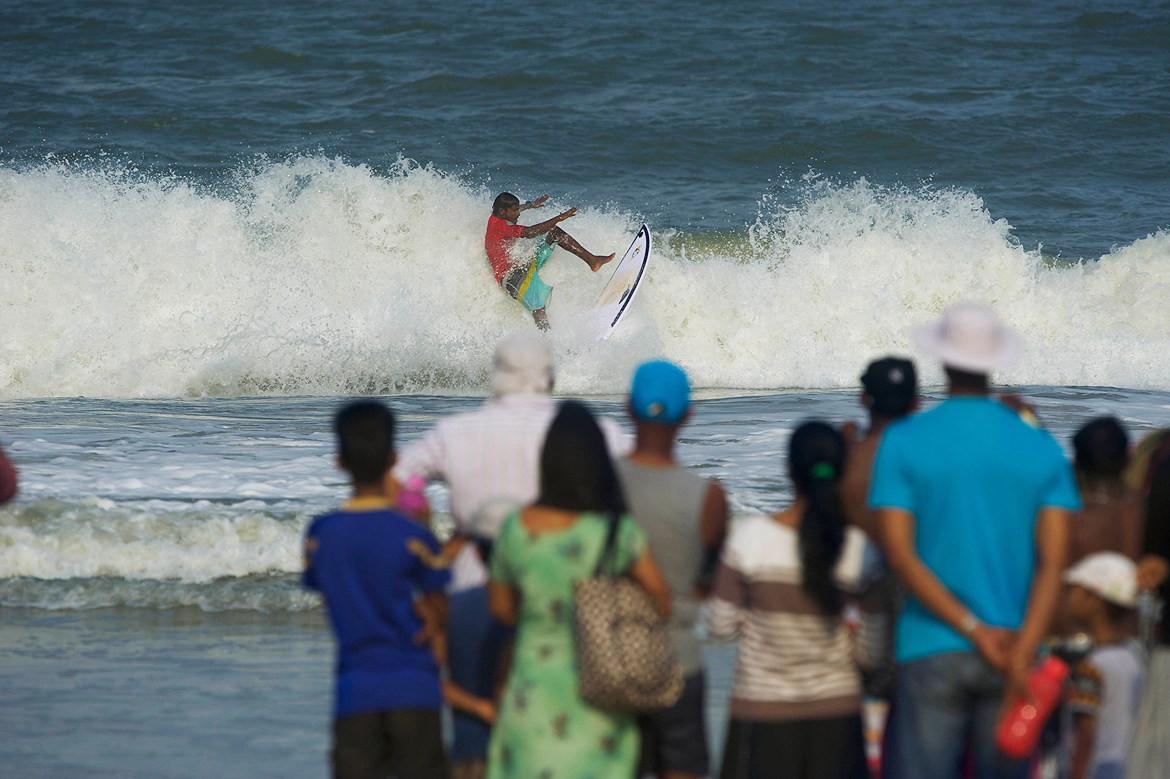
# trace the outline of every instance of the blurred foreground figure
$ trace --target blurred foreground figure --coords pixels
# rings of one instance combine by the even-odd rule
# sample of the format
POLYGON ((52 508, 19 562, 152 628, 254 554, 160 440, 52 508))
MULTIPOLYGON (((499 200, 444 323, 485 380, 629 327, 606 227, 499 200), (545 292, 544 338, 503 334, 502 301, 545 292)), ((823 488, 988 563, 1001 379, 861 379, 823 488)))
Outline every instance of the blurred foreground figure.
POLYGON ((1005 697, 1022 696, 1037 647, 1057 608, 1067 545, 1070 512, 1081 507, 1072 472, 1057 442, 989 394, 989 373, 1010 363, 1018 353, 1018 339, 981 304, 957 304, 947 309, 940 320, 916 331, 918 347, 943 361, 949 383, 949 397, 937 407, 891 425, 883 437, 876 460, 869 505, 878 511, 889 564, 906 586, 909 596, 898 621, 895 639, 897 675, 890 755, 894 775, 902 779, 954 778, 969 739, 976 779, 1027 777, 1029 761, 1008 761, 994 746, 994 726, 1005 697))
POLYGON ((645 533, 628 513, 602 434, 589 412, 579 403, 564 403, 550 428, 541 456, 540 491, 534 503, 508 516, 501 531, 491 560, 490 603, 493 615, 503 623, 518 625, 513 660, 489 747, 488 779, 580 779, 634 777, 639 752, 639 734, 633 714, 599 709, 584 702, 579 691, 575 644, 574 583, 595 574, 611 532, 613 541, 605 573, 628 576, 654 597, 663 616, 670 610, 670 593, 647 547, 645 533))
POLYGON ((1151 462, 1148 477, 1149 490, 1146 505, 1146 521, 1142 556, 1138 566, 1138 586, 1143 591, 1147 609, 1154 610, 1160 605, 1163 610, 1162 620, 1149 659, 1146 684, 1139 710, 1126 768, 1126 779, 1163 779, 1170 776, 1170 631, 1166 623, 1164 608, 1170 597, 1170 493, 1170 454, 1164 453, 1151 462))
POLYGON ((711 632, 718 637, 739 636, 738 656, 721 779, 861 779, 868 776, 861 716, 862 682, 854 660, 854 642, 842 616, 844 601, 841 589, 857 586, 865 539, 863 532, 848 527, 838 491, 845 460, 845 441, 841 434, 821 421, 799 425, 789 443, 788 471, 795 488, 794 503, 776 515, 744 518, 734 526, 722 555, 712 603, 711 632))
MULTIPOLYGON (((512 631, 491 618, 488 608, 486 564, 505 518, 516 509, 534 500, 538 493, 540 452, 559 405, 551 396, 554 383, 553 354, 546 339, 531 331, 518 331, 504 338, 495 349, 490 382, 492 395, 481 407, 442 419, 421 438, 405 449, 393 471, 397 483, 404 484, 414 476, 448 485, 456 534, 446 547, 445 557, 453 558, 448 649, 451 689, 458 688, 481 702, 495 698, 501 681, 499 662, 512 631)), ((478 779, 484 772, 493 711, 476 712, 474 706, 461 706, 448 695, 453 711, 452 757, 456 779, 478 779)), ((600 425, 612 456, 625 453, 626 437, 612 420, 600 419, 600 425)))
POLYGON ((352 497, 339 510, 316 518, 306 533, 303 585, 322 592, 338 646, 331 770, 335 779, 355 779, 391 775, 401 779, 429 779, 446 774, 440 715, 442 700, 438 662, 429 640, 439 633, 447 605, 443 590, 450 575, 434 565, 441 551, 431 530, 393 510, 387 488, 387 474, 393 462, 393 414, 381 404, 367 401, 349 404, 336 415, 334 425, 339 447, 338 463, 352 477, 352 497))
POLYGON ((1093 641, 1093 650, 1074 667, 1068 683, 1067 700, 1062 712, 1064 739, 1061 775, 1073 779, 1117 779, 1125 776, 1124 764, 1132 733, 1145 669, 1140 644, 1129 635, 1133 612, 1137 604, 1136 565, 1130 557, 1116 552, 1098 552, 1086 556, 1064 574, 1068 588, 1067 598, 1072 616, 1086 626, 1093 641))
POLYGON ((647 535, 651 553, 662 568, 671 591, 670 633, 675 652, 684 669, 685 685, 681 699, 670 708, 642 717, 641 775, 652 774, 662 779, 683 779, 708 776, 708 754, 705 723, 705 679, 700 648, 694 633, 699 599, 706 596, 727 528, 728 510, 726 495, 718 482, 701 477, 676 461, 673 455, 679 429, 690 417, 690 386, 685 372, 669 362, 655 361, 643 364, 635 371, 627 407, 636 429, 635 449, 628 457, 615 463, 630 510, 647 535))

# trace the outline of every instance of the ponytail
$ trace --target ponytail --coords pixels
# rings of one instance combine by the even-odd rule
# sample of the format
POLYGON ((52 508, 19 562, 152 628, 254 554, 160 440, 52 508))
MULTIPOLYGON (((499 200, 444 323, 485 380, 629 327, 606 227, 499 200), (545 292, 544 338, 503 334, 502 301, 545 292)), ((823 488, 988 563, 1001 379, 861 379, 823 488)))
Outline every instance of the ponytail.
POLYGON ((803 588, 827 616, 836 616, 842 609, 842 597, 833 576, 844 546, 846 521, 839 493, 840 478, 844 463, 845 445, 843 437, 829 425, 819 422, 807 422, 798 427, 791 438, 789 450, 789 469, 798 493, 806 499, 807 506, 799 524, 799 555, 801 564, 803 588))

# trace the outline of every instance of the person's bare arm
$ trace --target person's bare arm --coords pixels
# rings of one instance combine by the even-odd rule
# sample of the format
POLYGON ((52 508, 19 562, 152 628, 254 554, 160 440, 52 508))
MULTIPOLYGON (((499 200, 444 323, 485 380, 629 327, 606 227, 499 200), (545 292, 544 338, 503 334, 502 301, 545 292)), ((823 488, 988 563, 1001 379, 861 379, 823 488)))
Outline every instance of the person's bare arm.
POLYGON ((1088 779, 1088 768, 1096 736, 1097 724, 1097 717, 1089 714, 1078 714, 1075 719, 1075 745, 1071 761, 1069 779, 1088 779))
POLYGON ((519 594, 515 588, 510 585, 495 581, 490 581, 488 585, 489 609, 494 618, 505 625, 514 626, 518 621, 518 612, 519 594))
POLYGON ((1008 696, 1028 697, 1027 675, 1035 657, 1036 649, 1049 628, 1056 611, 1063 588, 1061 577, 1065 564, 1069 539, 1070 512, 1063 508, 1043 507, 1037 517, 1035 532, 1037 552, 1037 563, 1030 590, 1026 612, 1010 659, 1008 696))
POLYGON ((421 644, 429 642, 436 659, 444 666, 447 660, 446 643, 446 628, 449 611, 449 602, 444 592, 438 591, 426 594, 415 601, 415 612, 424 625, 415 637, 416 643, 421 644))
POLYGON ((702 546, 708 549, 717 549, 722 547, 727 531, 729 516, 729 507, 726 494, 719 481, 711 480, 705 497, 700 520, 700 539, 702 546))
POLYGON ((655 600, 660 614, 664 617, 669 616, 671 608, 671 602, 669 588, 656 562, 648 550, 638 558, 630 569, 629 576, 651 595, 655 600))
POLYGON ((445 681, 442 689, 444 700, 452 709, 464 712, 480 719, 490 724, 495 722, 496 714, 496 707, 492 700, 479 697, 450 681, 445 681))
POLYGON ((891 568, 912 594, 924 607, 941 620, 971 640, 980 654, 994 667, 1002 671, 1006 670, 1015 633, 1004 628, 989 626, 978 620, 971 621, 973 616, 967 606, 957 599, 919 557, 914 543, 916 520, 910 511, 892 508, 880 508, 878 512, 886 556, 891 568))
POLYGON ((532 226, 523 227, 520 234, 520 238, 532 238, 546 234, 561 222, 573 216, 577 213, 577 207, 573 207, 545 221, 532 226))
POLYGON ((549 194, 545 194, 529 202, 520 204, 518 210, 523 211, 535 208, 542 208, 549 199, 549 194))

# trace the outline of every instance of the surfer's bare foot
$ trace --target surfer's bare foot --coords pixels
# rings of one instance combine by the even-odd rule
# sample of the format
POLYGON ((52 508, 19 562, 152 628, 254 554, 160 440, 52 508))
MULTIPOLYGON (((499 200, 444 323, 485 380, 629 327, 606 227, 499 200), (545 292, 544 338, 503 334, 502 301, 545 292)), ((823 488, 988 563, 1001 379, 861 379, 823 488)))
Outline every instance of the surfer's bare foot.
POLYGON ((587 261, 592 271, 595 272, 603 266, 613 260, 616 254, 611 254, 605 257, 594 255, 593 258, 587 261))
POLYGON ((542 331, 549 332, 550 327, 545 310, 541 308, 532 311, 535 324, 542 331))

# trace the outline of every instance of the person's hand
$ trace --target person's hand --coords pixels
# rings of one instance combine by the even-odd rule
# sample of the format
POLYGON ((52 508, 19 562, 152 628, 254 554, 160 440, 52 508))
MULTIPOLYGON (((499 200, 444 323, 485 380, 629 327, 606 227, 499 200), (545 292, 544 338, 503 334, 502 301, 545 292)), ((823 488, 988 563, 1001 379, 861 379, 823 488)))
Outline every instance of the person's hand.
POLYGON ((497 716, 496 706, 491 700, 484 698, 477 702, 475 714, 480 719, 489 724, 494 724, 497 716))
POLYGON ((1156 589, 1167 579, 1170 569, 1167 559, 1158 555, 1147 554, 1139 562, 1137 568, 1137 582, 1140 590, 1151 591, 1156 589))
POLYGON ((556 221, 562 221, 576 215, 578 209, 577 207, 573 207, 559 214, 556 221))
POLYGON ((545 194, 530 202, 529 205, 530 208, 540 208, 544 206, 549 199, 549 194, 545 194))
POLYGON ((1020 662, 1012 662, 1005 673, 1005 687, 1003 700, 997 720, 1001 720, 1009 708, 1015 703, 1021 700, 1028 704, 1035 705, 1036 701, 1029 685, 1031 670, 1028 664, 1020 662))
POLYGON ((998 671, 1006 673, 1009 669, 1016 638, 1016 632, 1008 629, 986 625, 980 623, 971 634, 971 640, 979 654, 994 668, 998 671))

